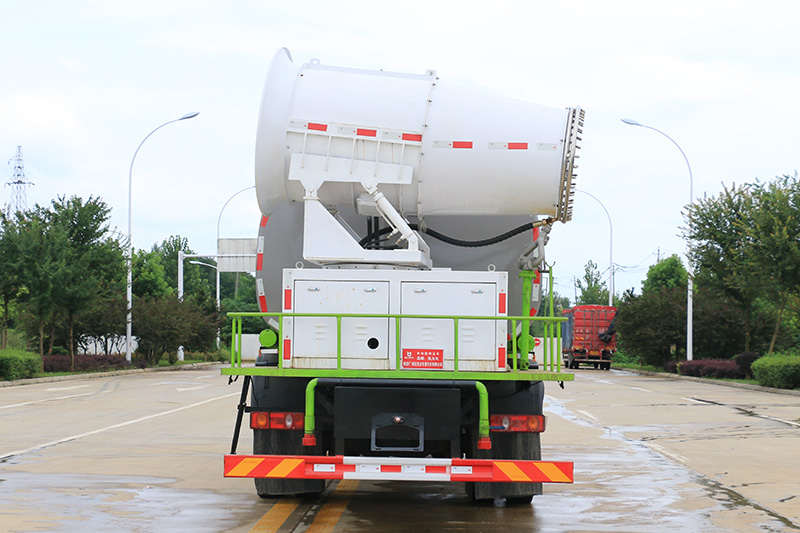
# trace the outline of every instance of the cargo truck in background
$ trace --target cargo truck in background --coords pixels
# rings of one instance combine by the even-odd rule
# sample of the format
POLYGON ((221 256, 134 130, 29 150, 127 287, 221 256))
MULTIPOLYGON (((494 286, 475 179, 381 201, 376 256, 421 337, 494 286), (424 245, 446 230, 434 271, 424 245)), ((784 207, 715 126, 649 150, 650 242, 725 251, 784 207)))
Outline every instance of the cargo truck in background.
POLYGON ((562 311, 567 320, 561 324, 563 363, 566 368, 573 369, 578 369, 581 364, 590 364, 602 370, 610 370, 613 356, 616 351, 616 323, 617 309, 611 306, 595 305, 581 305, 562 311))
POLYGON ((511 503, 530 502, 546 482, 573 482, 572 462, 541 460, 540 436, 546 427, 542 409, 545 383, 571 381, 574 375, 562 371, 557 342, 561 317, 534 317, 541 302, 541 284, 553 281, 543 252, 553 223, 571 220, 576 161, 584 114, 580 108, 555 109, 448 85, 433 70, 417 75, 326 66, 315 60, 297 66, 285 48, 272 58, 262 99, 256 142, 256 191, 263 216, 259 230, 256 280, 260 313, 234 313, 231 367, 222 370, 232 381, 242 377, 242 391, 231 453, 224 460, 225 477, 252 477, 261 497, 321 492, 330 479, 462 481, 473 500, 504 498, 511 503), (263 316, 267 325, 261 335, 262 352, 254 366, 241 363, 241 319, 251 315, 263 316), (545 322, 544 356, 531 369, 531 323, 545 322), (253 454, 237 454, 239 431, 245 419, 253 432, 253 454))

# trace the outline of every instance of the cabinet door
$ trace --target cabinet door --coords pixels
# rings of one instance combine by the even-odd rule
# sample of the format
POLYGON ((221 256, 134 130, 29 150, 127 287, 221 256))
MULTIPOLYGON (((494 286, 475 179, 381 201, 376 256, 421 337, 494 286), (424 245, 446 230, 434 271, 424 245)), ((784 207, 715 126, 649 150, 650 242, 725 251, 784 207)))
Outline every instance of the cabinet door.
MULTIPOLYGON (((385 281, 317 281, 302 280, 294 283, 296 313, 378 314, 389 314, 389 283, 385 281)), ((388 338, 389 322, 387 318, 347 317, 341 319, 341 335, 342 359, 388 359, 388 338)), ((333 317, 296 317, 293 322, 293 358, 337 358, 337 320, 333 317)))
MULTIPOLYGON (((401 292, 402 314, 446 316, 497 316, 497 286, 493 283, 431 282, 403 282, 401 292)), ((455 328, 453 319, 428 319, 404 318, 401 322, 401 347, 408 356, 403 368, 410 368, 420 364, 433 369, 441 351, 444 364, 438 368, 453 369, 455 328)), ((459 324, 458 341, 459 361, 477 360, 494 362, 496 357, 496 339, 497 323, 492 320, 478 320, 460 319, 459 324)))

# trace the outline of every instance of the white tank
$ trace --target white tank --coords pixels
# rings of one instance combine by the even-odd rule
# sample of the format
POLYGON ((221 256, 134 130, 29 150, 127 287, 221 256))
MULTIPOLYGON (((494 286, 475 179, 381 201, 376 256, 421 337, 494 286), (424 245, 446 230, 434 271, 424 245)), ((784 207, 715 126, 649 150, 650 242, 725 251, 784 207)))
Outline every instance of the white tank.
POLYGON ((280 49, 272 60, 263 94, 257 132, 256 159, 256 187, 261 210, 268 217, 279 203, 301 201, 307 189, 313 190, 325 206, 355 208, 360 212, 365 199, 363 183, 375 184, 402 216, 475 215, 522 215, 552 217, 564 222, 570 219, 576 153, 584 119, 581 108, 556 109, 457 87, 441 82, 433 70, 420 75, 361 70, 321 65, 317 59, 297 67, 287 49, 280 49))

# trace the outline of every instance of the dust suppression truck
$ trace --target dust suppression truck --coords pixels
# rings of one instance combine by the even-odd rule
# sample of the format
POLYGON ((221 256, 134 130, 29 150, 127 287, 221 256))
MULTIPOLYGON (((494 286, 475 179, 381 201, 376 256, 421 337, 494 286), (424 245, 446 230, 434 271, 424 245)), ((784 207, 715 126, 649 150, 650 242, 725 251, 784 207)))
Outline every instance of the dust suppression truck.
POLYGON ((571 381, 555 348, 562 317, 534 318, 541 301, 541 284, 553 283, 544 252, 552 224, 571 220, 577 152, 585 113, 579 108, 556 109, 449 85, 433 71, 409 74, 328 66, 315 59, 298 66, 284 48, 272 59, 263 93, 257 131, 255 171, 258 202, 263 215, 259 229, 256 279, 260 313, 233 313, 232 364, 221 371, 232 380, 242 377, 242 391, 231 453, 224 458, 224 476, 253 478, 260 496, 321 492, 330 479, 441 481, 463 482, 472 499, 506 498, 510 502, 530 502, 546 482, 573 482, 572 462, 541 460, 540 435, 546 428, 542 408, 545 382, 571 381), (255 364, 242 363, 242 320, 252 315, 263 316, 266 326, 260 337, 262 348, 255 364), (536 369, 529 364, 534 341, 530 334, 533 321, 544 321, 545 352, 536 369), (253 432, 253 454, 237 453, 239 430, 248 421, 253 432))

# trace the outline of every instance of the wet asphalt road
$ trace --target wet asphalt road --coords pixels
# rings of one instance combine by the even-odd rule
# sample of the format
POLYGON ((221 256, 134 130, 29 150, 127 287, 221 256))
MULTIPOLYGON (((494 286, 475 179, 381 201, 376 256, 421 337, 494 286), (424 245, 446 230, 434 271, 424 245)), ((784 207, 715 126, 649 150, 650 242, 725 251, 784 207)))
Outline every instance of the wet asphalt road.
MULTIPOLYGON (((562 390, 555 384, 547 384, 548 428, 542 439, 544 459, 575 461, 575 484, 549 484, 530 506, 506 506, 503 500, 482 506, 471 505, 460 484, 349 481, 330 484, 321 498, 259 499, 250 480, 222 478, 222 455, 229 450, 239 389, 212 369, 105 377, 0 388, 0 530, 13 531, 520 531, 721 531, 800 531, 800 397, 768 393, 612 371, 577 370, 577 380, 562 390)), ((252 444, 245 430, 239 451, 246 452, 252 444)))

